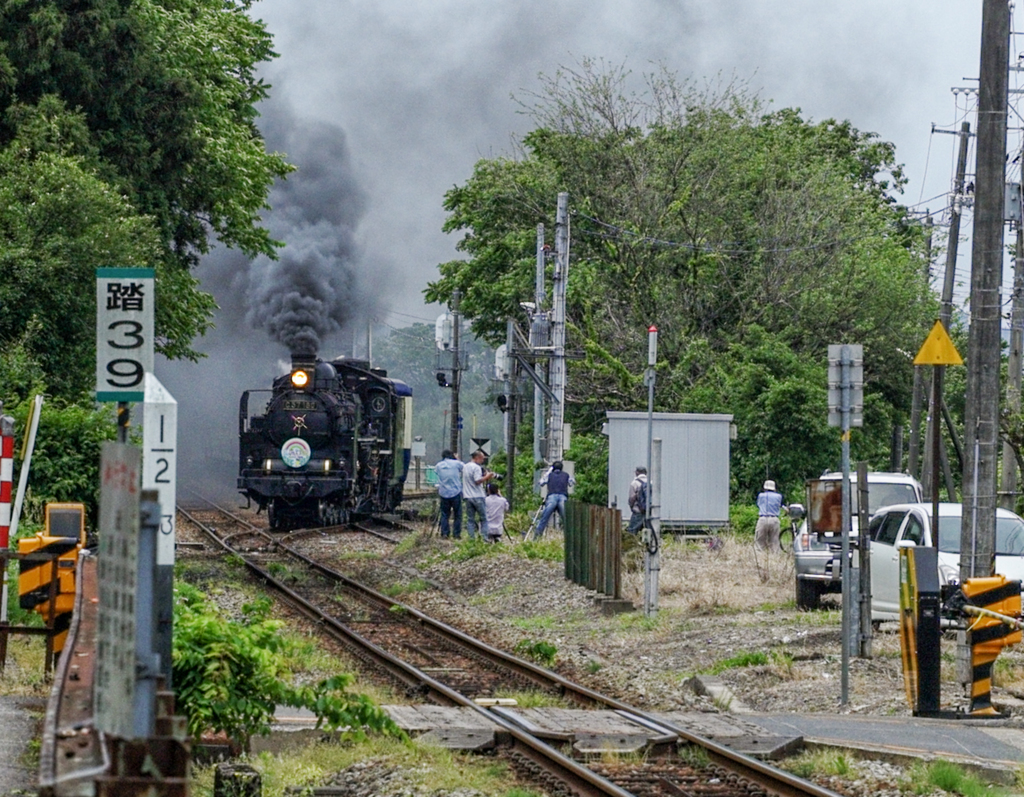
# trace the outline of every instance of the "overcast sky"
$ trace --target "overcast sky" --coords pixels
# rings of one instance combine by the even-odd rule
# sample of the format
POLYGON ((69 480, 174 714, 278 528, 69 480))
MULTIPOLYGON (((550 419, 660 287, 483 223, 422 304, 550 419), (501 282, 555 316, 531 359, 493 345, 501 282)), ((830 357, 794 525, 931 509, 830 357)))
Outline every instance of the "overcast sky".
MULTIPOLYGON (((947 191, 952 170, 954 137, 930 134, 932 122, 950 130, 963 118, 965 98, 958 109, 951 86, 973 86, 978 71, 981 0, 481 0, 373 0, 263 0, 253 8, 273 32, 280 57, 267 71, 276 98, 287 99, 297 116, 333 122, 345 130, 357 180, 367 193, 367 209, 357 232, 366 269, 396 274, 388 283, 391 311, 433 318, 418 302, 424 284, 436 276, 436 263, 455 257, 455 237, 441 234, 443 192, 468 178, 477 159, 510 153, 510 137, 526 131, 528 123, 509 96, 538 88, 537 76, 582 57, 601 58, 641 73, 660 61, 681 76, 700 80, 722 74, 745 79, 776 107, 798 106, 814 121, 836 116, 894 143, 911 181, 903 199, 912 205, 947 191)), ((941 196, 924 204, 936 212, 946 204, 941 196)), ((387 320, 396 326, 412 319, 395 314, 387 320)))
MULTIPOLYGON (((251 12, 266 21, 280 56, 264 71, 274 90, 261 123, 272 146, 287 153, 301 170, 272 196, 271 230, 292 243, 281 264, 253 263, 222 251, 205 260, 199 273, 222 307, 217 330, 199 344, 211 357, 200 366, 159 364, 158 375, 185 406, 183 428, 201 434, 197 450, 223 452, 228 480, 233 469, 236 398, 244 387, 263 387, 287 366, 287 349, 281 342, 281 322, 269 318, 283 264, 296 263, 304 284, 322 284, 327 294, 313 302, 287 305, 290 311, 320 307, 339 316, 315 331, 325 357, 350 347, 342 328, 363 313, 394 327, 436 318, 440 308, 423 306, 422 291, 440 262, 456 257, 456 237, 442 234, 444 192, 469 177, 476 160, 511 153, 510 141, 527 130, 529 122, 510 97, 539 89, 537 77, 586 57, 625 65, 639 75, 660 62, 683 78, 741 78, 776 108, 797 106, 814 122, 835 116, 894 143, 910 181, 902 201, 942 213, 954 165, 954 136, 931 133, 933 124, 952 131, 966 118, 975 126, 972 98, 953 94, 951 87, 977 85, 982 0, 495 0, 261 0, 251 12)), ((969 267, 969 247, 961 247, 960 274, 969 267)), ((1016 61, 1019 38, 1013 37, 1010 60, 1016 61)))

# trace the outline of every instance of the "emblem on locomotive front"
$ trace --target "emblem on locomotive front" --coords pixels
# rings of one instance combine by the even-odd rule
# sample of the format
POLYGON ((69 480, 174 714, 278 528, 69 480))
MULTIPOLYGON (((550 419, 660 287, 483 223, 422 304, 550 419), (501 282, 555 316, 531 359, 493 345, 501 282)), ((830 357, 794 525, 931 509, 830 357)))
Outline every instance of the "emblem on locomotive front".
POLYGON ((300 432, 304 429, 309 429, 305 421, 305 415, 292 415, 291 418, 293 422, 293 430, 296 432, 300 432))
POLYGON ((311 449, 308 443, 304 440, 300 438, 291 438, 282 445, 281 452, 282 459, 288 467, 298 468, 307 464, 311 456, 311 449))

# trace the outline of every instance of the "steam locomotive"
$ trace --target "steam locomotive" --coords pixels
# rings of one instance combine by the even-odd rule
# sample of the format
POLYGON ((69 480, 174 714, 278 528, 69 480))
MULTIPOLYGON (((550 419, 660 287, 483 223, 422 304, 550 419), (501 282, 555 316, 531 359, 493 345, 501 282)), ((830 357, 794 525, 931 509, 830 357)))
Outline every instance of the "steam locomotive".
POLYGON ((271 390, 249 390, 242 393, 239 409, 239 491, 268 513, 271 530, 343 523, 349 518, 393 511, 401 501, 410 459, 412 394, 406 383, 388 377, 384 370, 370 367, 368 362, 342 358, 324 361, 310 355, 293 355, 291 372, 275 379, 271 390), (257 397, 263 399, 254 413, 250 415, 250 401, 256 405, 257 397))

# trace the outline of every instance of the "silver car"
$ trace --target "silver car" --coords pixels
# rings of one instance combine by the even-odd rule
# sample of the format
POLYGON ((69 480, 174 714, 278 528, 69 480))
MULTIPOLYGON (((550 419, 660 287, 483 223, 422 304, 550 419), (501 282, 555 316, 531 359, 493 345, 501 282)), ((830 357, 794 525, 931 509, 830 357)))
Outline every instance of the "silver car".
MULTIPOLYGON (((900 561, 899 548, 932 545, 932 506, 928 504, 907 504, 886 507, 873 515, 870 524, 871 546, 872 620, 899 620, 900 561)), ((995 572, 1017 582, 1024 579, 1024 520, 1010 511, 999 508, 996 515, 995 572)), ((939 515, 937 552, 939 584, 959 584, 960 570, 961 522, 963 505, 959 503, 939 503, 939 515)))
MULTIPOLYGON (((821 594, 842 592, 839 563, 841 554, 841 536, 837 534, 810 535, 805 518, 801 523, 793 541, 796 585, 796 603, 798 608, 814 609, 819 606, 821 594)), ((917 503, 923 501, 920 482, 907 474, 882 472, 868 472, 869 509, 872 513, 883 507, 896 504, 917 503)), ((852 537, 858 533, 858 492, 854 489, 852 493, 852 537)), ((818 477, 822 480, 842 480, 842 472, 827 472, 818 477)), ((852 487, 857 484, 857 473, 850 474, 852 487)))

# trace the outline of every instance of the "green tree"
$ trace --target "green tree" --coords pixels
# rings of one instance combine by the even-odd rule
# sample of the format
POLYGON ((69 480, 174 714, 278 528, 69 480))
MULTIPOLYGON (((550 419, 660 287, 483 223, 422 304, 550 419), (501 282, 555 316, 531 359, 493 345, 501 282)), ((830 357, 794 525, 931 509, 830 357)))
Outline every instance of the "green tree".
POLYGON ((88 138, 75 140, 76 154, 89 156, 101 169, 100 177, 125 194, 139 212, 154 219, 165 250, 182 264, 192 264, 208 247, 208 232, 249 254, 274 254, 274 243, 258 220, 272 182, 290 170, 280 155, 267 152, 255 124, 257 103, 266 97, 269 88, 257 74, 260 65, 274 56, 264 22, 249 18, 250 0, 44 0, 5 3, 0 11, 0 145, 9 145, 18 134, 17 107, 33 107, 57 96, 67 108, 84 116, 88 138))
MULTIPOLYGON (((12 145, 0 151, 0 308, 0 341, 18 342, 26 354, 41 367, 40 377, 56 395, 75 400, 91 389, 95 360, 95 268, 104 265, 157 265, 162 276, 169 270, 161 261, 159 240, 150 220, 137 214, 126 199, 97 177, 84 158, 47 150, 45 139, 16 138, 12 145)), ((193 331, 195 320, 182 321, 180 312, 202 315, 210 306, 195 292, 183 291, 181 308, 173 309, 172 291, 183 282, 179 276, 162 281, 163 309, 159 312, 164 339, 180 341, 193 331)), ((73 132, 83 128, 58 112, 51 119, 73 132)), ((4 389, 16 391, 18 386, 7 383, 4 389)))
POLYGON ((879 464, 893 424, 909 411, 911 365, 904 352, 922 333, 935 308, 925 277, 922 232, 890 195, 905 182, 892 146, 841 121, 808 122, 794 108, 771 112, 739 85, 699 91, 663 72, 649 77, 645 94, 626 93, 627 72, 584 61, 577 70, 559 70, 528 107, 536 123, 513 157, 479 161, 468 181, 445 194, 446 231, 463 233, 458 247, 468 258, 440 264, 440 278, 427 287, 427 300, 445 301, 457 287, 476 331, 494 344, 504 338, 504 318, 519 314, 518 303, 532 294, 537 222, 553 230, 551 215, 558 191, 570 193, 572 252, 567 300, 570 345, 583 350, 583 360, 570 362, 567 415, 576 433, 596 433, 606 410, 644 408, 645 328, 654 321, 659 326, 658 411, 730 411, 738 419, 739 435, 733 459, 737 493, 747 495, 769 471, 798 482, 834 460, 838 437, 825 426, 825 365, 827 344, 848 341, 865 345, 866 428, 854 438, 855 453, 879 464))

